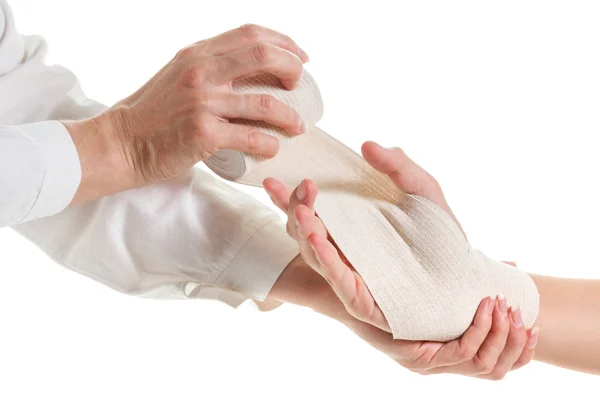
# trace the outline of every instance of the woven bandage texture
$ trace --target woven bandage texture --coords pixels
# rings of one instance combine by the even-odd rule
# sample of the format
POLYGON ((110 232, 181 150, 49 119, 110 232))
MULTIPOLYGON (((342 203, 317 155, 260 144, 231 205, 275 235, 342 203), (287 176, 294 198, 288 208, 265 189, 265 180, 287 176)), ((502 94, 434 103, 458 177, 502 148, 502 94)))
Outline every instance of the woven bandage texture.
POLYGON ((395 339, 447 341, 460 337, 471 324, 479 303, 487 296, 505 295, 509 306, 520 307, 526 328, 532 327, 538 315, 539 297, 536 286, 527 274, 513 267, 491 259, 472 247, 455 221, 441 208, 426 198, 400 192, 389 178, 370 167, 361 156, 317 127, 324 110, 321 94, 313 78, 305 69, 297 89, 290 91, 283 89, 274 76, 262 75, 234 82, 234 89, 240 93, 267 93, 297 110, 309 128, 303 135, 291 138, 280 129, 262 122, 240 120, 232 122, 256 127, 280 139, 280 149, 276 157, 268 160, 229 150, 220 151, 205 162, 209 168, 226 180, 259 187, 266 177, 275 177, 293 188, 305 178, 312 179, 320 187, 315 209, 338 247, 361 276, 387 319, 395 339))

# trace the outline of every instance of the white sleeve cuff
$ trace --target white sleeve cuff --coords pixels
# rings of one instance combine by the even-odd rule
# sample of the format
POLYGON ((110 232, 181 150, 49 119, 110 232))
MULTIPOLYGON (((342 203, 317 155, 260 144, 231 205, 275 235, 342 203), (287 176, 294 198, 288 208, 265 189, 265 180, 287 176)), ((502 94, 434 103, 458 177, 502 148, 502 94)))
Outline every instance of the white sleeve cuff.
POLYGON ((45 175, 37 199, 30 210, 21 222, 24 222, 56 214, 65 209, 71 202, 79 186, 81 178, 81 168, 78 153, 69 133, 64 125, 57 121, 46 121, 42 122, 22 125, 17 127, 38 143, 45 161, 45 175))
POLYGON ((273 220, 257 231, 248 239, 236 254, 228 266, 215 282, 213 287, 198 285, 192 297, 201 298, 212 298, 223 302, 233 307, 237 307, 249 299, 254 300, 262 311, 274 309, 280 304, 276 302, 265 302, 267 295, 285 268, 299 253, 297 242, 288 236, 281 220, 273 220))
POLYGON ((264 301, 273 286, 287 265, 300 253, 297 242, 288 236, 281 220, 273 220, 252 235, 244 244, 231 261, 229 265, 217 280, 216 285, 222 287, 226 287, 243 294, 256 301, 264 301))

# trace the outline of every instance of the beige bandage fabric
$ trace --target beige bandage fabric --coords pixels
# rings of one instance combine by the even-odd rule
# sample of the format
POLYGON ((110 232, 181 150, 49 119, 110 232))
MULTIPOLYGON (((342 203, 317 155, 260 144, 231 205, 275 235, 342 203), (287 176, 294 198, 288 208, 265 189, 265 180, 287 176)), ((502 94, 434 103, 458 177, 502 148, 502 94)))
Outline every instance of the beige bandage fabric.
POLYGON ((339 248, 362 277, 385 316, 395 339, 448 341, 460 337, 471 324, 479 303, 484 297, 505 294, 509 305, 521 307, 525 327, 530 328, 537 318, 539 300, 537 288, 529 276, 516 268, 490 259, 471 247, 455 221, 437 205, 421 197, 403 193, 395 187, 389 178, 370 167, 361 156, 315 126, 323 114, 323 102, 316 83, 308 72, 304 70, 298 89, 286 91, 272 75, 263 75, 238 81, 233 85, 236 91, 242 93, 267 93, 296 109, 309 127, 304 135, 291 138, 279 129, 261 122, 237 121, 242 124, 258 126, 262 131, 280 138, 280 150, 275 158, 267 160, 234 151, 221 151, 206 161, 208 167, 225 179, 258 187, 266 177, 275 177, 294 188, 304 177, 314 180, 320 188, 315 209, 339 248))

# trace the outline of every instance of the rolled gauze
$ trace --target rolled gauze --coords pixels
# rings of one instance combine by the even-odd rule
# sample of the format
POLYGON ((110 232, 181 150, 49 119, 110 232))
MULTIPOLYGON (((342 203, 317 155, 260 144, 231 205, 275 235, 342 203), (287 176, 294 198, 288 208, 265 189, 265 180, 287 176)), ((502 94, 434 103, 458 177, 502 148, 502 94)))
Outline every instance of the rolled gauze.
POLYGON ((529 276, 516 268, 490 259, 471 247, 458 225, 443 209, 425 198, 403 193, 395 187, 389 178, 370 167, 361 156, 315 126, 323 114, 323 100, 314 79, 305 70, 295 91, 284 90, 275 77, 267 74, 234 82, 234 89, 241 93, 262 93, 269 94, 296 109, 309 127, 303 135, 291 138, 280 129, 262 122, 236 121, 241 124, 252 125, 280 139, 280 149, 276 157, 267 160, 230 150, 221 151, 205 161, 209 168, 225 179, 258 187, 266 177, 274 177, 293 187, 306 178, 314 180, 320 188, 315 209, 338 247, 361 276, 387 319, 395 339, 447 341, 460 337, 471 324, 479 303, 487 296, 505 295, 509 306, 520 307, 525 327, 530 328, 537 318, 539 299, 537 288, 529 276))

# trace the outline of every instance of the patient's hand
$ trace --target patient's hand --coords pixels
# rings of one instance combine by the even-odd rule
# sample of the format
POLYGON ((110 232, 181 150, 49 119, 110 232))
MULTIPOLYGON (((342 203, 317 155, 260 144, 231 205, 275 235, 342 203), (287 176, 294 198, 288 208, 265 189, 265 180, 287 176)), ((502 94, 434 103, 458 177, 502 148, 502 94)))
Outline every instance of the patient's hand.
MULTIPOLYGON (((474 318, 472 326, 459 339, 446 343, 393 340, 388 323, 361 277, 338 250, 313 208, 317 193, 317 186, 311 180, 304 180, 293 192, 276 179, 267 179, 263 184, 274 203, 288 215, 287 232, 298 241, 303 260, 325 278, 350 315, 354 317, 343 322, 369 343, 413 371, 425 374, 444 373, 455 373, 489 379, 500 379, 509 371, 527 364, 532 358, 537 339, 537 333, 526 332, 519 311, 507 310, 506 299, 483 299, 474 318)), ((362 149, 365 160, 374 168, 390 177, 397 187, 407 193, 418 195, 436 203, 457 221, 446 201, 439 185, 434 178, 409 158, 399 149, 385 149, 372 142, 366 142, 362 149)))

